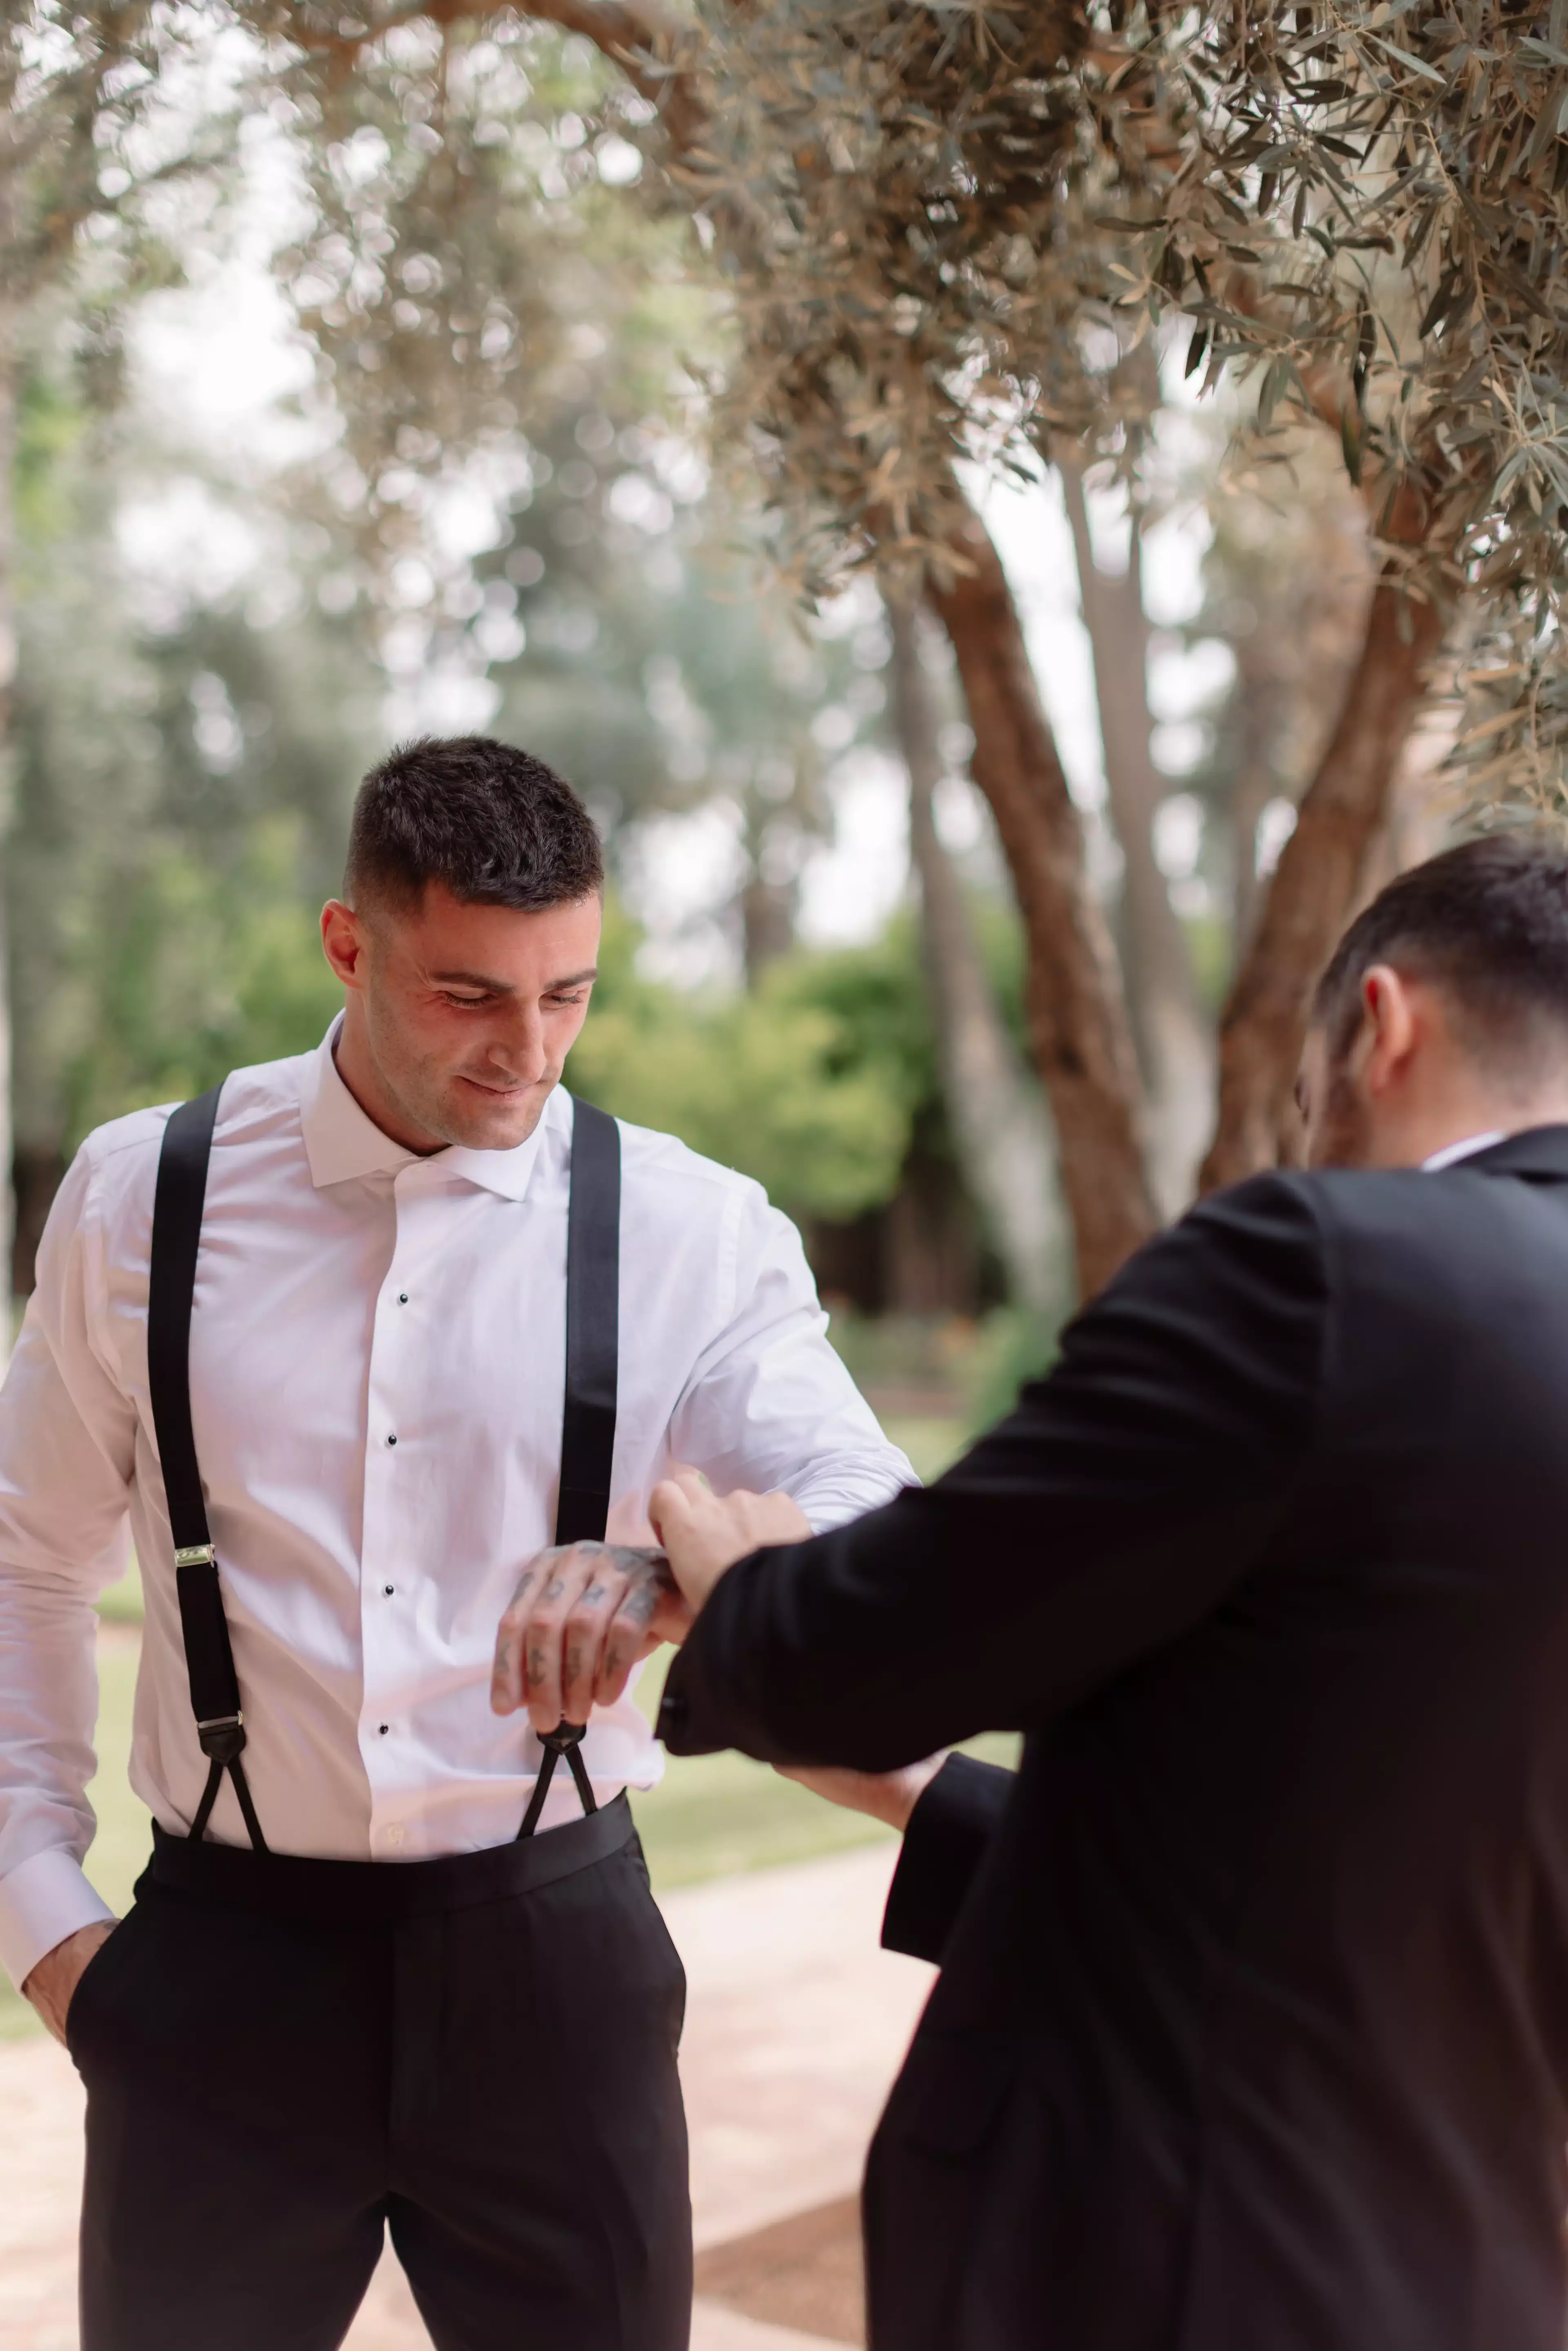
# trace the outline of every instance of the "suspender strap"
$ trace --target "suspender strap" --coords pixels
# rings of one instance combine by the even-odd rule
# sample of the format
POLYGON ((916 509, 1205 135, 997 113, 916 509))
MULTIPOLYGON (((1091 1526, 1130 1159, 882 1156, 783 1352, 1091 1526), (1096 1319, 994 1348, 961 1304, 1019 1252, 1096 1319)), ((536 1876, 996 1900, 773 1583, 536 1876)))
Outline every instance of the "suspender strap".
POLYGON ((621 1171, 620 1134, 614 1118, 578 1099, 574 1110, 568 1232, 566 1315, 566 1376, 562 1447, 555 1540, 557 1544, 603 1540, 608 1519, 617 1411, 621 1171))
MULTIPOLYGON (((574 1098, 568 1233, 566 1311, 566 1377, 561 1460, 555 1538, 557 1545, 604 1539, 608 1518, 617 1412, 621 1177, 620 1134, 615 1120, 592 1105, 574 1098)), ((598 1809, 580 1747, 586 1726, 564 1722, 540 1739, 541 1764, 518 1837, 533 1835, 559 1759, 565 1756, 586 1814, 598 1809)))
POLYGON ((225 1770, 230 1775, 251 1843, 260 1852, 266 1847, 240 1760, 246 1742, 238 1687, 193 1440, 189 1388, 189 1335, 208 1165, 220 1094, 221 1086, 173 1111, 165 1127, 156 1183, 150 1269, 148 1352, 151 1398, 174 1547, 177 1587, 191 1694, 200 1743, 209 1761, 209 1776, 190 1834, 198 1842, 204 1833, 225 1770))

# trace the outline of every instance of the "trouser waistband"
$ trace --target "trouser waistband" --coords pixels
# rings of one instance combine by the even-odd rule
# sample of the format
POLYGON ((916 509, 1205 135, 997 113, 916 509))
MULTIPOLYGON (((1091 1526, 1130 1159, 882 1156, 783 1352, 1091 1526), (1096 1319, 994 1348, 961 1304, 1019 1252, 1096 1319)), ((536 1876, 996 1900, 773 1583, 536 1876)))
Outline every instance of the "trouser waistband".
POLYGON ((137 1890, 139 1896, 149 1887, 185 1898, 274 1916, 346 1925, 395 1924, 408 1917, 505 1901, 568 1877, 624 1849, 636 1836, 630 1805, 623 1792, 594 1813, 528 1839, 476 1852, 404 1863, 347 1861, 286 1855, 174 1836, 155 1823, 152 1857, 137 1890))

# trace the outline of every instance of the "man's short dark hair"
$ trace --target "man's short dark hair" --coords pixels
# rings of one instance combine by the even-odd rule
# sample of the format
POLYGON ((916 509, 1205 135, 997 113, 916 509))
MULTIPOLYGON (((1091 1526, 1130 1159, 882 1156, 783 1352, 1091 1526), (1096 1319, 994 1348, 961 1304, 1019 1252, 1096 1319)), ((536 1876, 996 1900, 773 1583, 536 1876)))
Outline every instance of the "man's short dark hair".
POLYGON ((424 738, 400 747, 367 774, 355 798, 343 891, 350 904, 380 898, 406 905, 419 901, 427 884, 439 882, 459 901, 536 911, 580 900, 603 886, 603 857, 598 831, 570 785, 539 758, 491 737, 424 738))
POLYGON ((1368 969, 1382 962, 1408 977, 1441 987, 1450 998, 1460 1040, 1513 1071, 1538 1061, 1543 1047, 1559 1053, 1568 1047, 1568 841, 1556 831, 1531 827, 1493 834, 1461 844, 1398 876, 1351 925, 1317 985, 1312 1021, 1324 1029, 1332 1059, 1347 1051, 1361 1021, 1361 984, 1368 969))

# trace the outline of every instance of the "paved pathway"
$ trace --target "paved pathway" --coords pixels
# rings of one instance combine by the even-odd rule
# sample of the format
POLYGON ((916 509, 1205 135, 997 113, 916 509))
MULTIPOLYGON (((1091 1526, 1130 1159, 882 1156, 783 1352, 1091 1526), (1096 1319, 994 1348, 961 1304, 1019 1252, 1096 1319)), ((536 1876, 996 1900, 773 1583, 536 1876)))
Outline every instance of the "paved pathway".
MULTIPOLYGON (((733 2301, 699 2296, 692 2351, 823 2351, 819 2338, 746 2314, 769 2306, 766 2286, 747 2292, 745 2240, 759 2231, 774 2269, 791 2239, 774 2225, 806 2214, 801 2268, 821 2265, 823 2317, 811 2321, 841 2341, 853 2331, 843 2320, 848 2211, 869 2134, 925 1995, 930 1970, 877 1949, 877 1928, 893 1856, 885 1846, 682 1891, 667 1897, 664 1910, 686 1966, 691 1991, 683 2065, 691 2125, 696 2239, 706 2274, 733 2301)), ((5 2351, 78 2351, 74 2306, 75 2218, 80 2171, 80 2095, 73 2067, 54 2043, 37 2040, 0 2049, 0 2340, 5 2351)), ((430 2351, 397 2265, 387 2260, 349 2337, 348 2351, 430 2351)), ((816 2305, 799 2289, 780 2305, 797 2316, 816 2305)))

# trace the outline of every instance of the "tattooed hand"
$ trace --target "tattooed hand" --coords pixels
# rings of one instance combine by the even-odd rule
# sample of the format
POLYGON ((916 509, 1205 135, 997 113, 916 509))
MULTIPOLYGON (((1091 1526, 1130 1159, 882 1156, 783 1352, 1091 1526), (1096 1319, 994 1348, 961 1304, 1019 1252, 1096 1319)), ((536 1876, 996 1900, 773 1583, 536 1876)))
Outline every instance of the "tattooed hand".
POLYGON ((632 1666, 666 1640, 682 1640, 692 1620, 662 1551, 591 1541, 542 1551, 528 1563, 498 1629, 491 1687, 492 1709, 505 1715, 526 1704, 535 1730, 551 1731, 561 1720, 584 1724, 592 1706, 612 1704, 622 1695, 632 1666))

